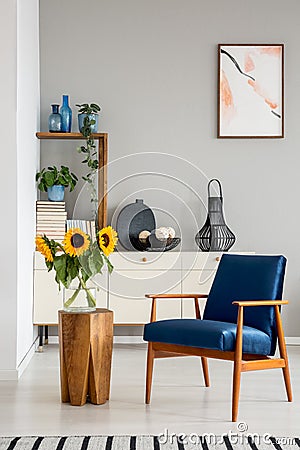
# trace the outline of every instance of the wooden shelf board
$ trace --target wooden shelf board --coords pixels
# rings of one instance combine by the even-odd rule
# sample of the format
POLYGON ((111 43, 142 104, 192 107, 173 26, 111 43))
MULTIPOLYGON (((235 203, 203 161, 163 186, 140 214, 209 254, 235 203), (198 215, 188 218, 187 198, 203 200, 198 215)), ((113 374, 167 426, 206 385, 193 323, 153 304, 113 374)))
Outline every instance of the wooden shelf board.
MULTIPOLYGON (((39 139, 61 139, 65 140, 66 139, 75 140, 79 139, 83 140, 85 139, 81 133, 64 133, 44 132, 37 132, 35 136, 39 139)), ((96 133, 92 136, 96 139, 103 138, 107 136, 107 133, 96 133)))
MULTIPOLYGON (((93 136, 96 141, 98 141, 98 160, 99 164, 98 177, 98 194, 100 197, 98 204, 98 225, 99 229, 105 227, 107 223, 107 162, 108 140, 108 133, 94 133, 93 136)), ((37 132, 35 136, 39 139, 52 140, 86 140, 81 133, 63 133, 41 132, 37 132)))

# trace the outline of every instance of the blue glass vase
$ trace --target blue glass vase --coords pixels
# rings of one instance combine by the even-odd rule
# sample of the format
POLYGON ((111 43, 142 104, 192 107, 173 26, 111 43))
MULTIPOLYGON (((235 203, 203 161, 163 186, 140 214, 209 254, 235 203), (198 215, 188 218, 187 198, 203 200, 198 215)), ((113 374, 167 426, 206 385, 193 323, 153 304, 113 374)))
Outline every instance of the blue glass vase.
POLYGON ((48 124, 49 132, 61 132, 62 130, 62 118, 60 113, 59 115, 59 105, 55 104, 53 104, 51 105, 52 109, 52 113, 49 115, 48 124))
POLYGON ((67 95, 63 95, 63 103, 60 109, 60 113, 62 118, 62 126, 61 131, 64 132, 71 132, 72 120, 72 111, 70 107, 69 106, 69 96, 67 95))

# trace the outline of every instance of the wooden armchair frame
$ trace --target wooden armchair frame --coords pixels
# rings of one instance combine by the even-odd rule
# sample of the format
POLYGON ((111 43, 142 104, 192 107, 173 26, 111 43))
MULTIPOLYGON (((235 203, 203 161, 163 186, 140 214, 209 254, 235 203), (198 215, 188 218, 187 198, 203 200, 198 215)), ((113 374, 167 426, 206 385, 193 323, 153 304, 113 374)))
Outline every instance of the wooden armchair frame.
MULTIPOLYGON (((235 351, 224 351, 155 342, 148 342, 148 347, 146 377, 146 396, 145 400, 146 404, 150 403, 154 359, 159 358, 183 356, 197 356, 201 357, 202 368, 206 387, 210 387, 208 364, 207 358, 211 358, 234 361, 233 375, 232 396, 232 421, 237 422, 240 387, 241 372, 267 369, 282 368, 288 401, 292 402, 292 392, 289 369, 288 359, 281 318, 279 306, 288 304, 287 300, 258 300, 250 301, 234 301, 232 303, 238 306, 236 341, 235 351), (254 354, 242 354, 243 334, 243 319, 244 307, 256 307, 258 306, 273 306, 275 309, 275 314, 280 357, 278 358, 254 354)), ((145 296, 152 299, 152 304, 150 322, 156 321, 156 303, 157 299, 168 299, 172 298, 189 299, 194 299, 195 311, 195 315, 197 319, 201 319, 199 304, 199 298, 208 298, 208 295, 196 294, 149 294, 145 296)))

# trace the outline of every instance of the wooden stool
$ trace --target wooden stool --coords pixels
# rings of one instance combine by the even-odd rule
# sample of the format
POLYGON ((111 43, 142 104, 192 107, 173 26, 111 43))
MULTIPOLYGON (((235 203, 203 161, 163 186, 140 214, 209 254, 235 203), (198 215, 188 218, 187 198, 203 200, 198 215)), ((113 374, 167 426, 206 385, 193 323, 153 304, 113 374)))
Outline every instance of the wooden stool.
POLYGON ((72 313, 63 311, 59 311, 59 332, 60 366, 61 392, 61 402, 69 402, 75 406, 81 406, 86 403, 87 397, 89 395, 89 401, 94 404, 104 404, 109 398, 112 349, 113 339, 113 312, 106 309, 100 308, 95 311, 87 313, 72 313))

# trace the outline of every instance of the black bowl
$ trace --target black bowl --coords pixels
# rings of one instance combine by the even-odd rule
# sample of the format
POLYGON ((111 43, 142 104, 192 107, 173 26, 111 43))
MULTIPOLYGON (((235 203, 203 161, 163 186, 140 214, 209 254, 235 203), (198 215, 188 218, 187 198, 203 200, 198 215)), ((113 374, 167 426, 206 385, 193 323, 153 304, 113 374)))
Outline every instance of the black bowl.
POLYGON ((149 240, 149 238, 143 243, 137 238, 131 236, 130 239, 131 242, 134 247, 135 248, 140 251, 157 252, 163 252, 171 250, 177 247, 181 241, 181 238, 177 237, 168 239, 165 243, 156 239, 155 240, 153 239, 149 240))

